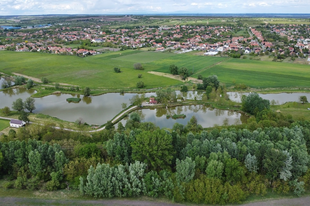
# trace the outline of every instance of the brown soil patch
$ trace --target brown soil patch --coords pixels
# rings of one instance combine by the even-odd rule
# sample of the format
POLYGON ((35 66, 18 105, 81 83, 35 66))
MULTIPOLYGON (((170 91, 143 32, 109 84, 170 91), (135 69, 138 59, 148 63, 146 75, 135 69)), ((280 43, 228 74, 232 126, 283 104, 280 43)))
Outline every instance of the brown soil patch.
POLYGON ((192 77, 188 77, 187 80, 182 80, 180 76, 181 75, 174 75, 161 72, 160 72, 151 71, 147 73, 153 74, 159 76, 161 76, 169 78, 178 80, 184 82, 188 81, 192 81, 194 83, 202 83, 202 80, 198 80, 198 79, 192 77))

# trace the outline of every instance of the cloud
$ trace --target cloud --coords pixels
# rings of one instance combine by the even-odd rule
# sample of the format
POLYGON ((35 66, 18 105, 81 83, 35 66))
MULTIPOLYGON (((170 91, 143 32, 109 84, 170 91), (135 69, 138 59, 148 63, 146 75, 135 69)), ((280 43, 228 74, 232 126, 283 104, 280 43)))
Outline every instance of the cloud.
POLYGON ((64 0, 0 0, 0 15, 15 14, 123 14, 138 13, 142 14, 153 13, 249 13, 253 12, 258 13, 282 13, 301 13, 299 12, 309 13, 310 4, 309 0, 251 0, 219 0, 215 1, 195 0, 151 0, 147 1, 143 0, 64 0))

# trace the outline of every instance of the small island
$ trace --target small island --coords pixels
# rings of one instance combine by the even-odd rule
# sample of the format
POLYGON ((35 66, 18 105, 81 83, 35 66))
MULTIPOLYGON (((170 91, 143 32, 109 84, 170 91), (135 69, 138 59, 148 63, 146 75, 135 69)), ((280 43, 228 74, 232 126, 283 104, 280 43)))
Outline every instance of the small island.
POLYGON ((166 118, 169 119, 169 118, 176 119, 181 119, 182 117, 182 119, 186 118, 186 115, 184 114, 178 114, 180 115, 175 114, 174 115, 170 116, 172 115, 167 115, 166 118))
POLYGON ((81 98, 67 98, 67 100, 66 98, 67 102, 71 103, 71 102, 75 103, 79 103, 81 100, 81 98))

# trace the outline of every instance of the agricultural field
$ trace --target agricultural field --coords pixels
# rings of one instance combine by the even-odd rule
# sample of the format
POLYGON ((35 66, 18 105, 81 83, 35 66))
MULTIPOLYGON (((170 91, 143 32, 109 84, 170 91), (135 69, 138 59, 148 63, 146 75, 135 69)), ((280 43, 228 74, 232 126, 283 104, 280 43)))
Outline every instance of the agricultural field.
MULTIPOLYGON (((138 81, 143 81, 147 88, 151 88, 167 86, 180 84, 182 82, 175 80, 146 73, 155 69, 142 64, 146 70, 134 70, 133 66, 136 62, 119 59, 117 57, 138 53, 140 52, 124 51, 126 52, 117 52, 105 54, 84 58, 73 56, 64 56, 47 54, 35 53, 0 52, 0 65, 1 71, 8 73, 15 72, 39 78, 45 77, 54 82, 65 83, 85 87, 118 89, 135 88, 138 81), (114 67, 118 67, 121 68, 121 73, 114 73, 114 67), (142 78, 138 80, 138 74, 142 74, 142 78)), ((153 52, 148 54, 156 59, 156 55, 162 55, 153 52)), ((143 58, 139 58, 143 63, 143 58)))
POLYGON ((152 88, 163 87, 182 84, 180 81, 164 77, 149 74, 148 71, 152 71, 169 73, 169 66, 173 64, 180 68, 185 66, 190 72, 194 72, 192 76, 197 78, 199 74, 206 77, 210 75, 217 75, 221 82, 225 83, 229 86, 235 84, 244 84, 251 87, 258 88, 283 87, 310 87, 310 69, 309 65, 305 65, 285 63, 261 61, 242 59, 231 59, 224 57, 213 57, 193 55, 193 53, 180 54, 142 51, 136 50, 128 50, 124 51, 112 52, 84 58, 73 56, 66 56, 36 53, 0 52, 0 68, 7 73, 15 72, 38 78, 47 77, 51 82, 66 83, 83 87, 117 89, 121 89, 136 88, 137 81, 143 81, 147 88, 152 88), (137 62, 141 63, 145 70, 135 70, 133 66, 137 62), (119 67, 122 73, 114 73, 114 67, 119 67), (138 80, 138 74, 142 74, 142 78, 138 80))
POLYGON ((10 126, 10 124, 8 120, 1 120, 0 118, 0 131, 1 131, 10 126))
MULTIPOLYGON (((202 76, 217 75, 220 80, 228 85, 239 84, 244 84, 251 87, 259 88, 282 87, 310 87, 310 65, 303 65, 286 63, 270 62, 259 61, 251 60, 235 59, 231 59, 206 70, 201 73, 202 76)), ((198 77, 198 74, 195 74, 194 77, 198 77)))

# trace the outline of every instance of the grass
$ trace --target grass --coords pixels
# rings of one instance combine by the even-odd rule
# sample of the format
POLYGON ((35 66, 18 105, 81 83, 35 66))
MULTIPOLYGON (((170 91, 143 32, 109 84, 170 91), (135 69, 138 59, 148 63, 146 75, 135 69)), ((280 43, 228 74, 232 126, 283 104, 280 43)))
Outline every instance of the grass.
MULTIPOLYGON (((39 78, 45 77, 54 83, 56 82, 77 85, 81 87, 90 87, 93 93, 102 93, 102 90, 115 90, 119 89, 128 90, 136 89, 136 85, 138 81, 143 81, 147 89, 163 87, 176 86, 183 84, 181 81, 151 74, 147 71, 155 71, 169 73, 169 69, 170 65, 174 64, 180 68, 185 66, 189 71, 194 73, 192 76, 197 78, 199 74, 206 77, 212 75, 217 75, 220 81, 224 83, 228 86, 236 84, 244 84, 253 88, 283 88, 310 87, 310 69, 309 65, 294 64, 281 62, 258 61, 243 59, 231 59, 223 57, 213 57, 194 55, 194 53, 180 54, 153 52, 138 50, 128 50, 126 51, 110 52, 99 55, 83 58, 72 56, 67 56, 36 53, 21 53, 4 51, 0 52, 0 66, 2 72, 9 73, 15 72, 39 78), (134 70, 133 65, 139 61, 146 70, 134 70), (121 67, 121 73, 114 73, 114 67, 121 67), (142 78, 138 79, 138 74, 142 74, 142 78)), ((46 95, 52 92, 42 90, 46 95)), ((41 96, 41 93, 35 96, 41 96)))
MULTIPOLYGON (((256 88, 284 87, 310 87, 310 67, 306 65, 292 64, 286 63, 268 62, 248 60, 238 59, 231 59, 208 69, 201 73, 203 76, 216 75, 219 77, 220 81, 226 83, 227 85, 240 84, 245 84, 248 86, 256 88)), ((199 75, 194 75, 195 78, 199 75)))
POLYGON ((0 118, 0 131, 4 130, 5 129, 10 126, 10 124, 8 120, 1 120, 0 118))
MULTIPOLYGON (((4 51, 0 53, 0 65, 1 71, 8 73, 16 72, 39 78, 45 77, 53 82, 66 83, 83 87, 98 88, 121 89, 132 88, 136 88, 136 83, 141 80, 145 83, 147 89, 151 88, 162 87, 179 84, 182 82, 179 81, 149 74, 146 72, 155 69, 143 64, 145 71, 139 71, 133 69, 133 61, 118 59, 117 57, 141 53, 140 51, 122 51, 120 56, 120 52, 113 52, 95 56, 84 58, 73 56, 66 56, 36 53, 21 53, 4 51), (121 68, 122 73, 115 73, 113 69, 115 67, 121 68), (138 73, 143 75, 142 79, 138 79, 138 73)), ((162 54, 153 52, 142 54, 142 57, 136 56, 137 59, 142 59, 148 55, 148 61, 155 60, 162 57, 162 54)))
POLYGON ((79 103, 81 100, 81 98, 68 98, 66 99, 70 104, 71 102, 75 103, 79 103))
POLYGON ((282 105, 272 106, 272 109, 275 111, 280 110, 280 112, 284 115, 288 115, 288 114, 292 115, 293 119, 298 120, 306 120, 310 121, 310 110, 307 109, 310 108, 310 103, 300 104, 302 103, 293 102, 289 102, 282 105))

